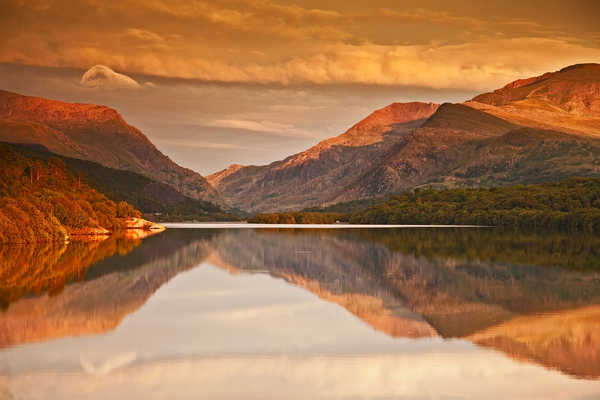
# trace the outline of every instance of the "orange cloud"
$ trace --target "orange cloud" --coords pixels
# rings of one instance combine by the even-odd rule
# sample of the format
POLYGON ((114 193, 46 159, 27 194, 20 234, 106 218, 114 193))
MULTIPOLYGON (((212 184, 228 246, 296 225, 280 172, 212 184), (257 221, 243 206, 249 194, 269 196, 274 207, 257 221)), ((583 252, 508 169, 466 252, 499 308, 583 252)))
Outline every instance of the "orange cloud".
POLYGON ((600 49, 589 40, 600 40, 597 30, 580 36, 557 24, 551 25, 519 15, 474 15, 454 12, 442 7, 419 8, 411 7, 394 8, 378 6, 378 0, 349 7, 340 6, 321 9, 264 0, 216 0, 210 1, 158 0, 110 2, 88 0, 74 4, 72 14, 66 0, 23 2, 13 0, 7 8, 0 32, 5 39, 0 52, 0 62, 87 69, 94 64, 104 64, 123 72, 211 81, 271 84, 352 84, 415 85, 439 88, 489 89, 516 78, 559 68, 572 63, 600 61, 600 49))

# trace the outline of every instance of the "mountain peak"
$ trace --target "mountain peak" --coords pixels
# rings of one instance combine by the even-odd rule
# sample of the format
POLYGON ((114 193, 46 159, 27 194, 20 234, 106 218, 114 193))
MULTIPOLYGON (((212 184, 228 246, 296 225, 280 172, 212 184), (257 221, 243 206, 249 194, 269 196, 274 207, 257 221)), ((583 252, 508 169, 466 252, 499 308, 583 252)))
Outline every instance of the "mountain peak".
POLYGON ((589 63, 572 65, 555 72, 547 73, 536 77, 514 81, 500 89, 477 96, 464 104, 486 112, 520 125, 556 130, 589 136, 600 136, 600 64, 589 63))
POLYGON ((354 125, 343 134, 323 142, 329 146, 335 145, 356 146, 365 146, 382 140, 383 135, 393 129, 394 125, 424 121, 437 111, 440 104, 419 102, 409 102, 407 103, 394 103, 373 112, 365 118, 354 125))
POLYGON ((214 173, 205 177, 209 184, 216 188, 220 181, 233 174, 246 166, 239 164, 232 164, 224 169, 214 173))
POLYGON ((485 93, 475 97, 471 101, 497 106, 504 106, 518 102, 529 101, 527 102, 537 101, 553 107, 557 107, 571 114, 586 116, 600 116, 600 64, 589 64, 572 65, 555 72, 551 72, 531 78, 517 80, 493 92, 485 93))
POLYGON ((89 128, 90 124, 99 130, 122 131, 130 128, 121 115, 115 110, 106 106, 81 103, 69 103, 31 96, 27 96, 0 90, 0 118, 9 119, 15 121, 33 121, 45 124, 55 129, 64 130, 78 129, 84 127, 89 128))
POLYGON ((575 70, 580 70, 584 69, 587 70, 600 69, 600 64, 596 63, 581 63, 577 64, 574 64, 563 68, 558 72, 563 72, 575 70))

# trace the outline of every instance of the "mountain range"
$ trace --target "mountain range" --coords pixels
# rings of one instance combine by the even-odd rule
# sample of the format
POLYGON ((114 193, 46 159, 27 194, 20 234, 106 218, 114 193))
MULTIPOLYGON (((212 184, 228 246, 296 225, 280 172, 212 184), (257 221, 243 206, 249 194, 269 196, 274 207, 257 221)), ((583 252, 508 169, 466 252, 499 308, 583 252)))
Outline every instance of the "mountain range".
POLYGON ((57 155, 95 162, 105 167, 133 172, 170 186, 185 197, 215 203, 227 209, 236 209, 250 213, 318 208, 346 202, 377 199, 422 186, 441 188, 464 187, 486 187, 556 181, 575 176, 600 176, 600 64, 578 64, 535 77, 515 81, 493 92, 481 94, 461 104, 395 103, 374 112, 339 136, 325 140, 304 151, 267 165, 247 166, 236 164, 206 177, 178 165, 158 150, 142 132, 127 123, 117 111, 104 106, 68 103, 0 91, 0 141, 41 145, 57 155))
POLYGON ((265 166, 234 166, 206 177, 229 205, 252 212, 277 211, 326 206, 342 202, 382 197, 423 185, 441 187, 488 186, 555 181, 572 176, 600 176, 600 64, 582 64, 568 67, 556 72, 513 82, 498 90, 480 95, 462 104, 395 103, 376 111, 341 135, 324 141, 305 151, 265 166))

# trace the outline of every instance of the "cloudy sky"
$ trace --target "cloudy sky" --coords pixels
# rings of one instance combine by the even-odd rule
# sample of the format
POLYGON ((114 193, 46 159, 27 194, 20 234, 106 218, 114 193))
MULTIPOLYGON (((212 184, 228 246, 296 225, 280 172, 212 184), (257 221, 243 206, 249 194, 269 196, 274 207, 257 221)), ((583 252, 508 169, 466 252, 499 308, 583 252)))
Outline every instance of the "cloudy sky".
POLYGON ((462 101, 480 92, 497 88, 512 80, 554 70, 578 62, 600 62, 600 5, 596 0, 460 1, 422 0, 317 1, 257 0, 123 0, 116 3, 98 0, 4 0, 0 2, 0 88, 69 101, 102 103, 117 108, 129 122, 143 130, 160 149, 178 162, 206 174, 235 163, 260 165, 300 151, 324 138, 341 133, 371 111, 395 101, 462 101), (121 75, 114 75, 110 70, 93 70, 82 80, 84 73, 99 63, 121 75))

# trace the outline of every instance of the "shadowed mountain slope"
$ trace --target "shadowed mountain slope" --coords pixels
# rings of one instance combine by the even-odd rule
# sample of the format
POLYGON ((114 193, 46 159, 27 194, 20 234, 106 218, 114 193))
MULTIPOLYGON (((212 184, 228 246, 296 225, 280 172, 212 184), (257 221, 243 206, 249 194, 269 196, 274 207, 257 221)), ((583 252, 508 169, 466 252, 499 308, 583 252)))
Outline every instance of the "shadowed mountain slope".
POLYGON ((213 200, 217 198, 216 192, 201 175, 188 169, 182 168, 158 150, 141 131, 127 124, 119 113, 113 109, 103 106, 88 104, 67 103, 35 97, 25 96, 5 91, 0 91, 0 140, 18 143, 33 143, 40 144, 60 155, 93 161, 111 168, 126 170, 142 174, 164 183, 168 184, 187 196, 198 199, 213 200))
POLYGON ((71 172, 84 178, 85 182, 115 202, 126 201, 145 214, 152 214, 151 219, 156 219, 173 221, 180 220, 204 220, 208 221, 221 220, 236 220, 236 216, 226 213, 218 206, 209 202, 191 198, 180 193, 171 186, 134 172, 109 168, 93 162, 59 155, 48 151, 43 145, 37 145, 6 144, 16 151, 33 160, 47 160, 53 157, 60 158, 71 172))

